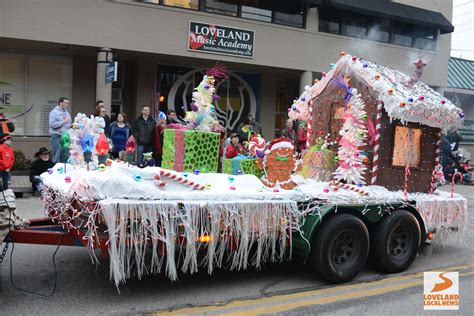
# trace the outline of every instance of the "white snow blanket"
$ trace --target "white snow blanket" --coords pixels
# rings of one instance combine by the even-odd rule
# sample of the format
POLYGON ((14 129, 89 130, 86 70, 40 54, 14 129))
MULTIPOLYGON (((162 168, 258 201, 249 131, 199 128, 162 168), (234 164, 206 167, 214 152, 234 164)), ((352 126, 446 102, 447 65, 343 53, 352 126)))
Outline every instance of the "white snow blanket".
MULTIPOLYGON (((171 280, 177 279, 177 270, 194 273, 202 264, 211 274, 215 267, 227 267, 231 269, 245 269, 249 264, 258 268, 267 261, 281 261, 291 255, 291 231, 298 231, 304 222, 304 215, 296 203, 317 199, 324 200, 324 204, 345 205, 360 205, 401 203, 405 202, 403 191, 393 192, 379 186, 364 187, 369 196, 364 196, 349 190, 341 189, 334 191, 327 183, 295 177, 298 187, 293 190, 270 189, 262 185, 259 179, 252 175, 200 174, 172 172, 178 176, 207 186, 205 190, 197 191, 186 185, 164 177, 160 179, 167 184, 160 188, 155 177, 162 169, 157 167, 140 168, 122 163, 115 163, 104 171, 92 171, 67 165, 65 173, 63 164, 57 164, 51 172, 42 175, 46 189, 43 199, 46 209, 57 208, 58 215, 67 213, 71 200, 98 202, 96 209, 78 215, 76 219, 87 217, 81 227, 86 227, 90 250, 94 248, 97 218, 106 224, 109 237, 108 247, 111 259, 111 277, 117 285, 134 274, 140 277, 144 274, 158 272, 164 267, 171 280), (196 241, 201 236, 206 236, 205 258, 199 262, 197 253, 205 248, 199 242, 187 242, 181 251, 176 246, 176 236, 180 236, 189 241, 196 241), (179 253, 174 256, 157 256, 160 246, 166 254, 179 253), (252 247, 257 249, 255 255, 249 251, 252 247), (148 250, 150 246, 153 250, 150 259, 148 250), (228 251, 232 243, 236 251, 228 251)), ((435 232, 433 243, 444 244, 450 241, 460 242, 468 229, 467 201, 462 196, 437 190, 433 195, 416 193, 408 195, 408 200, 414 201, 425 222, 426 231, 435 232)), ((319 207, 312 207, 314 212, 319 212, 319 207)))

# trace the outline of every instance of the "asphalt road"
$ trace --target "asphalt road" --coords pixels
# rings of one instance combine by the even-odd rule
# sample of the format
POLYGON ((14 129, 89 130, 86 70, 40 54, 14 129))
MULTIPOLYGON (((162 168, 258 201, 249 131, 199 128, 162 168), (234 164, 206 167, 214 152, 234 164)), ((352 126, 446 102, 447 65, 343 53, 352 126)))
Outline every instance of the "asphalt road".
MULTIPOLYGON (((431 254, 422 252, 410 268, 402 274, 384 275, 368 267, 350 283, 336 286, 328 284, 312 275, 304 265, 293 263, 267 266, 263 271, 250 270, 238 272, 218 271, 212 276, 203 273, 195 275, 181 275, 179 281, 173 283, 162 276, 150 276, 140 280, 130 280, 120 288, 120 294, 109 280, 107 260, 97 267, 93 265, 86 250, 78 247, 60 247, 56 257, 58 282, 55 294, 47 298, 17 290, 10 284, 10 250, 3 264, 3 289, 0 293, 0 315, 76 315, 157 313, 162 314, 205 314, 210 315, 225 314, 242 315, 261 314, 306 315, 323 314, 338 315, 361 314, 368 315, 423 314, 422 299, 423 289, 421 272, 443 270, 460 271, 460 310, 451 314, 474 314, 474 234, 469 234, 465 244, 434 248, 431 254)), ((17 244, 13 256, 13 278, 16 286, 32 291, 47 293, 53 288, 54 273, 52 258, 55 247, 17 244)), ((31 218, 42 217, 39 198, 17 199, 18 212, 21 216, 31 218)), ((455 189, 468 198, 471 228, 474 229, 474 187, 459 186, 455 189)))

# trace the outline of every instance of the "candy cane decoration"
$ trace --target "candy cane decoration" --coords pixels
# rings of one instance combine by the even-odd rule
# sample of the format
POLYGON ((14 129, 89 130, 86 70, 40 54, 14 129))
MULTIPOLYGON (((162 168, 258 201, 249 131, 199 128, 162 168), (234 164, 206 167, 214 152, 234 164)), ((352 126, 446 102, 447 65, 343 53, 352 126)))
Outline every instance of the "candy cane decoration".
POLYGON ((455 171, 452 177, 452 184, 451 197, 454 198, 454 192, 455 182, 455 178, 458 176, 460 180, 461 184, 463 180, 463 176, 461 172, 458 172, 458 171, 456 168, 455 171))
POLYGON ((365 196, 368 196, 368 192, 360 188, 355 185, 342 183, 338 181, 331 180, 329 183, 330 186, 333 187, 341 188, 355 192, 365 196))
POLYGON ((440 169, 439 167, 440 165, 439 160, 440 162, 440 157, 441 149, 440 151, 441 139, 441 132, 437 132, 437 138, 435 154, 435 166, 432 173, 430 189, 429 193, 430 193, 431 196, 432 194, 436 188, 436 184, 439 177, 440 177, 440 173, 438 169, 442 170, 442 166, 440 169))
POLYGON ((381 125, 382 113, 383 105, 382 101, 378 100, 377 103, 376 115, 375 138, 375 142, 374 146, 373 153, 371 176, 371 185, 375 184, 377 180, 378 165, 379 153, 380 144, 381 132, 381 125))
MULTIPOLYGON (((168 179, 174 180, 181 184, 191 187, 196 190, 204 190, 206 185, 202 185, 196 182, 194 182, 183 176, 178 175, 174 172, 162 170, 160 170, 160 180, 162 176, 163 177, 170 178, 168 179)), ((158 175, 154 177, 156 180, 158 175)))
POLYGON ((313 119, 313 100, 309 100, 308 103, 308 123, 307 134, 306 149, 310 149, 308 148, 310 147, 313 133, 312 129, 313 119))
POLYGON ((404 196, 405 200, 408 200, 408 176, 411 174, 409 165, 406 165, 405 170, 404 190, 404 196))

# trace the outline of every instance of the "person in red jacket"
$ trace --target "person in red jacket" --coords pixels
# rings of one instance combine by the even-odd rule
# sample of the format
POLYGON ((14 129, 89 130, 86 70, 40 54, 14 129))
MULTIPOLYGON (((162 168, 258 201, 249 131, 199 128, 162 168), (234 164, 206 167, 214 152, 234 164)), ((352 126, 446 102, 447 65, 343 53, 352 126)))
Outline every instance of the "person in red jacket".
POLYGON ((301 127, 298 129, 297 137, 298 145, 298 150, 296 151, 300 152, 306 149, 307 133, 307 123, 303 123, 299 126, 301 127))
POLYGON ((0 172, 2 176, 3 186, 3 190, 8 190, 8 185, 10 174, 10 170, 14 163, 14 153, 10 143, 12 143, 11 136, 6 134, 0 139, 0 172))
POLYGON ((231 137, 231 143, 227 146, 226 151, 226 158, 230 159, 235 157, 242 153, 245 151, 243 147, 240 143, 239 135, 236 133, 232 133, 230 139, 231 137))

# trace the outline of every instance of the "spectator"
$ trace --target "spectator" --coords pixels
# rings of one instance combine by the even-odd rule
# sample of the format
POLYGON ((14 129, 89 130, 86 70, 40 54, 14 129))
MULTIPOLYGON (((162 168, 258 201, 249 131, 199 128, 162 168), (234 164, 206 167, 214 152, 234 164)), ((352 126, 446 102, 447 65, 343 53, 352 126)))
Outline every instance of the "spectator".
POLYGON ((289 119, 287 119, 285 129, 283 129, 282 134, 282 136, 291 139, 295 144, 299 143, 297 141, 297 133, 294 128, 293 129, 294 124, 293 120, 289 119))
POLYGON ((138 117, 133 126, 133 133, 136 139, 137 143, 137 162, 141 164, 143 157, 143 153, 149 152, 153 152, 153 134, 155 131, 155 121, 150 115, 150 109, 148 105, 143 105, 141 111, 141 115, 138 117))
POLYGON ((103 118, 105 122, 105 126, 104 131, 107 137, 110 137, 109 133, 110 131, 111 120, 109 116, 107 115, 105 105, 103 101, 102 100, 98 100, 96 103, 95 114, 93 115, 98 116, 103 118))
POLYGON ((240 136, 240 142, 244 143, 249 141, 249 135, 250 133, 250 137, 254 134, 253 127, 251 121, 252 120, 248 117, 244 119, 244 120, 239 128, 238 133, 239 138, 240 136), (248 130, 250 132, 244 132, 244 130, 248 130))
POLYGON ((61 136, 63 132, 68 130, 71 126, 71 117, 67 110, 69 105, 69 101, 66 97, 62 97, 58 99, 58 104, 49 114, 49 132, 51 136, 52 152, 53 155, 52 160, 54 163, 61 162, 65 162, 68 157, 62 157, 60 145, 59 146, 61 136))
POLYGON ((163 134, 166 124, 166 120, 164 119, 159 119, 157 123, 153 137, 155 160, 155 165, 157 166, 161 166, 162 158, 163 135, 163 134))
POLYGON ((225 152, 226 158, 230 159, 235 157, 245 152, 245 150, 239 141, 239 135, 236 133, 232 133, 230 138, 231 142, 227 147, 225 152))
POLYGON ((238 130, 240 134, 241 129, 246 125, 253 131, 253 133, 259 134, 263 137, 260 123, 256 122, 255 114, 251 113, 248 114, 248 115, 239 126, 238 130))
POLYGON ((167 124, 174 124, 172 123, 182 124, 182 123, 178 118, 176 112, 173 110, 169 110, 167 113, 167 124))
POLYGON ((119 113, 117 116, 117 121, 112 122, 110 125, 109 135, 112 141, 113 147, 111 154, 112 158, 119 158, 120 152, 125 150, 125 145, 132 132, 131 131, 131 127, 126 121, 126 115, 123 113, 119 113))
POLYGON ((9 182, 10 174, 10 170, 14 163, 14 152, 11 146, 12 141, 10 134, 5 134, 0 140, 0 171, 2 178, 3 185, 1 190, 7 190, 9 182))
POLYGON ((40 176, 42 174, 55 165, 53 161, 51 160, 50 156, 51 152, 45 147, 41 147, 38 152, 34 155, 37 159, 32 163, 30 173, 30 181, 32 185, 34 191, 41 192, 43 189, 43 182, 40 176))
POLYGON ((300 126, 300 129, 298 129, 297 137, 298 145, 298 151, 300 152, 306 149, 307 135, 307 124, 306 122, 302 122, 300 126))

